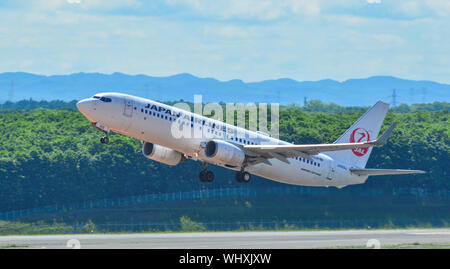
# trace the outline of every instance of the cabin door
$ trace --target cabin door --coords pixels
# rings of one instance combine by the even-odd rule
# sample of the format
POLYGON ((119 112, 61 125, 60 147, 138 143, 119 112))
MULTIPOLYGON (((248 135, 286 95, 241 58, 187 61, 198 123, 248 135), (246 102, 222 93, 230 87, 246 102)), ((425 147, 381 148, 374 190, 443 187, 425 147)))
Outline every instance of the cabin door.
POLYGON ((125 98, 124 105, 124 111, 123 115, 127 117, 130 117, 131 119, 133 112, 133 101, 127 98, 125 98))

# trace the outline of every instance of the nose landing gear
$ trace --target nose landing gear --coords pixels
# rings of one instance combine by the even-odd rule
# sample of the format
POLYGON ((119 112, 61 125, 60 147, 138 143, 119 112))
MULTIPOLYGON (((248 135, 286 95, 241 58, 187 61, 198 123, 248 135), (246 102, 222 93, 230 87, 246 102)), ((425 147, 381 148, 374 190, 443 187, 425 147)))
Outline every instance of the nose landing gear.
POLYGON ((109 143, 109 139, 107 135, 103 137, 101 137, 100 142, 103 144, 108 144, 109 143))
POLYGON ((108 135, 110 131, 110 128, 97 122, 98 123, 92 123, 92 125, 94 128, 99 130, 105 134, 102 138, 101 136, 100 142, 103 144, 107 144, 109 143, 109 139, 108 135))

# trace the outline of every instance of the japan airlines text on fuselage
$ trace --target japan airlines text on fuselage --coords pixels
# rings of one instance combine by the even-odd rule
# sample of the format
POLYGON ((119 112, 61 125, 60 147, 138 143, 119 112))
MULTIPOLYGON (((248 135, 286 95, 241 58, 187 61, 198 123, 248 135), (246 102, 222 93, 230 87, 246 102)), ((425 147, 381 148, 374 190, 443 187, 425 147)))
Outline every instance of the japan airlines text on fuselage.
POLYGON ((364 183, 369 175, 404 174, 423 173, 417 170, 379 169, 364 169, 373 146, 380 146, 385 143, 395 125, 390 128, 378 140, 370 140, 377 137, 389 105, 380 101, 365 114, 333 144, 295 145, 273 138, 261 133, 247 130, 151 100, 119 93, 100 93, 76 103, 79 111, 98 129, 107 135, 101 139, 102 143, 108 143, 108 133, 112 131, 144 141, 141 149, 145 157, 169 165, 176 165, 188 158, 202 161, 205 165, 205 169, 201 171, 199 177, 202 182, 213 181, 214 175, 208 168, 207 164, 213 164, 237 171, 235 179, 239 182, 248 182, 252 174, 283 183, 308 186, 333 186, 341 188, 348 185, 364 183), (190 132, 199 131, 203 136, 185 136, 177 137, 173 135, 174 125, 190 132))

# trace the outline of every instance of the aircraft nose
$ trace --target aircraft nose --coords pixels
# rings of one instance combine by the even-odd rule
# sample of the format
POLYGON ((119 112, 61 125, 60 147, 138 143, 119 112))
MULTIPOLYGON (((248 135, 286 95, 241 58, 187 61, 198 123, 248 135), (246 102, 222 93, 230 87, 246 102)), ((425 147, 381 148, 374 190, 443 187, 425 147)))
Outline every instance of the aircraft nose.
POLYGON ((90 100, 88 99, 84 99, 80 101, 76 104, 76 105, 78 109, 81 113, 86 114, 88 113, 90 108, 92 104, 90 100))

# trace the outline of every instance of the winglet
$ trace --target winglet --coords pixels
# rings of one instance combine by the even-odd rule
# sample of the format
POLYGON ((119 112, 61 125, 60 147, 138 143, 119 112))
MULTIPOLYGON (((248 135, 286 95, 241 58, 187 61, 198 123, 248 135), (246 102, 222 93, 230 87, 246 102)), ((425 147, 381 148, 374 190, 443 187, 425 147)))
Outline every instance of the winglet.
POLYGON ((379 138, 375 141, 374 145, 377 146, 383 146, 387 141, 390 136, 391 136, 392 132, 396 126, 397 124, 397 122, 394 122, 379 138))

